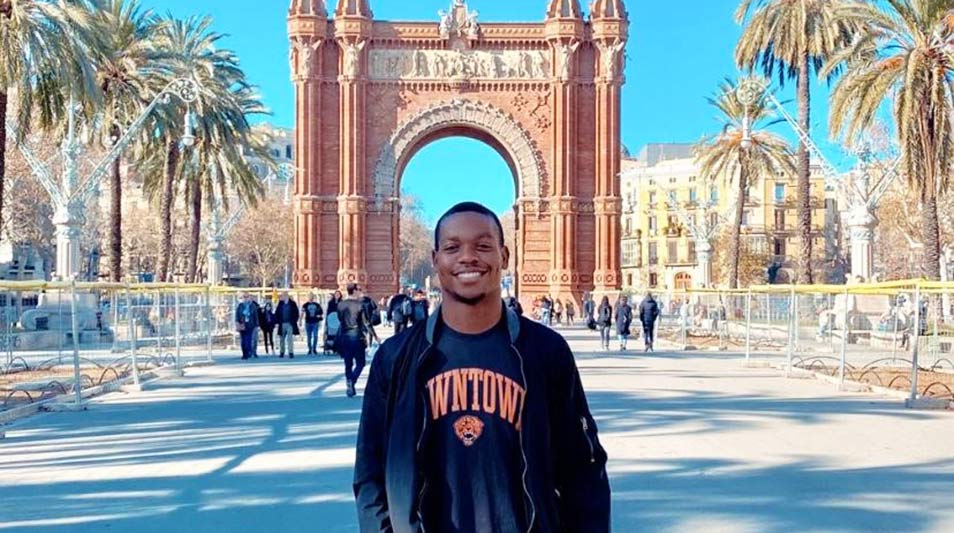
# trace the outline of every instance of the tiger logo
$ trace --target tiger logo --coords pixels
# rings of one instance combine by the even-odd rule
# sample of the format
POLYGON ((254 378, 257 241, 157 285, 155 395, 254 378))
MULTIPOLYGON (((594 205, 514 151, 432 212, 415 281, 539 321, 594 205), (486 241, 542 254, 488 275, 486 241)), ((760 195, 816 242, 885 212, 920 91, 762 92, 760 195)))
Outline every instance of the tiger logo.
POLYGON ((459 418, 454 424, 455 433, 466 447, 472 446, 477 439, 481 436, 485 424, 477 417, 470 415, 466 415, 459 418))

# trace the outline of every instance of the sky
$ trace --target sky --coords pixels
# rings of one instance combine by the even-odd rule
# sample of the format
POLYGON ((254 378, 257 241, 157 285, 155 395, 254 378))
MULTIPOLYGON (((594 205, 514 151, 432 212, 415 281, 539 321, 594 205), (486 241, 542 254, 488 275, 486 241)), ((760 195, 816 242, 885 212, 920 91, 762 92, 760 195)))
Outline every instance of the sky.
MULTIPOLYGON (((733 61, 734 46, 742 29, 732 19, 739 0, 626 0, 630 21, 630 39, 627 45, 626 83, 622 98, 622 137, 625 145, 634 155, 648 142, 694 142, 719 129, 715 111, 706 100, 724 78, 739 75, 733 61)), ((221 46, 236 50, 251 81, 258 86, 273 115, 260 119, 284 127, 294 127, 294 92, 290 80, 286 23, 288 0, 141 0, 144 6, 173 16, 210 15, 214 20, 213 30, 227 35, 221 46)), ((430 221, 434 221, 448 207, 463 199, 483 201, 501 214, 513 206, 515 198, 513 178, 502 158, 492 148, 474 140, 453 138, 433 143, 414 156, 402 180, 402 193, 418 196, 430 221), (441 179, 453 168, 454 180, 441 179)), ((547 0, 468 0, 468 7, 479 12, 479 21, 543 21, 547 0)), ((369 0, 376 19, 389 20, 438 20, 437 11, 448 7, 452 0, 369 0)), ((841 150, 828 140, 828 87, 821 82, 813 85, 812 137, 839 169, 849 164, 841 150)), ((794 83, 777 87, 776 95, 795 116, 794 83)), ((795 135, 786 124, 776 125, 776 132, 795 141, 795 135)), ((585 12, 589 0, 582 1, 585 12)))

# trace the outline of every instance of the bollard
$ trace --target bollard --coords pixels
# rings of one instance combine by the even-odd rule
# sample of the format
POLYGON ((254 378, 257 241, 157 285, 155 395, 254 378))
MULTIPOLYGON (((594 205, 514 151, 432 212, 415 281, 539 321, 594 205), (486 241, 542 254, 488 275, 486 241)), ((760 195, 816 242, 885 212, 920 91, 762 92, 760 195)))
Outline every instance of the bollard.
POLYGON ((750 363, 751 351, 751 300, 752 294, 750 289, 746 295, 746 329, 745 333, 746 353, 745 355, 746 363, 750 363))
POLYGON ((79 328, 77 318, 76 292, 76 282, 75 277, 71 280, 70 288, 71 302, 71 323, 73 347, 74 379, 74 404, 77 408, 81 406, 82 402, 80 365, 79 356, 79 328))
POLYGON ((174 323, 175 345, 175 353, 176 375, 182 376, 181 353, 180 326, 180 303, 179 290, 177 287, 174 291, 174 323))
POLYGON ((918 389, 919 347, 921 306, 920 301, 920 282, 915 287, 915 296, 914 300, 915 308, 915 318, 913 326, 912 343, 913 341, 912 366, 910 401, 915 401, 918 397, 918 389))
POLYGON ((844 291, 844 296, 845 300, 844 305, 844 319, 845 323, 844 330, 844 334, 841 348, 841 352, 839 374, 839 389, 843 389, 845 380, 846 363, 847 353, 847 346, 850 338, 850 334, 849 305, 849 295, 847 287, 844 291))

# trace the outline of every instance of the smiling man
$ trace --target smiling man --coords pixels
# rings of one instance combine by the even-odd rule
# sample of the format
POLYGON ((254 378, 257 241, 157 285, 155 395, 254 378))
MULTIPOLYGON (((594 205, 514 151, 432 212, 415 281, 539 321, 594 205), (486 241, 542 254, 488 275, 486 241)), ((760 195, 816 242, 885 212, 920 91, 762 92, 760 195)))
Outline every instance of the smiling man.
POLYGON ((502 304, 501 275, 510 260, 498 216, 480 204, 468 202, 454 206, 438 220, 432 257, 444 294, 443 304, 427 319, 383 344, 374 360, 367 385, 358 436, 354 486, 361 532, 602 532, 610 529, 610 490, 605 469, 606 453, 600 445, 571 350, 563 338, 548 328, 519 317, 502 304))

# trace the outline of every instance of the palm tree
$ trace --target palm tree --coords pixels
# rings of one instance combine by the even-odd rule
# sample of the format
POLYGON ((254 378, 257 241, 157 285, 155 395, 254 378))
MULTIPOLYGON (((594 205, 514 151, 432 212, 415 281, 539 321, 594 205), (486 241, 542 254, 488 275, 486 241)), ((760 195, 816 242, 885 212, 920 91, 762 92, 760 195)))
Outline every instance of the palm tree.
POLYGON ((90 34, 89 18, 84 16, 82 6, 62 0, 55 2, 35 0, 0 0, 0 228, 2 224, 6 156, 5 150, 8 133, 6 124, 11 96, 15 94, 15 106, 17 110, 17 137, 23 139, 32 127, 47 129, 62 122, 68 93, 96 101, 97 93, 87 46, 84 41, 90 34))
MULTIPOLYGON (((736 48, 735 57, 737 65, 750 71, 759 67, 770 80, 776 71, 781 84, 790 79, 796 79, 798 114, 798 124, 803 132, 810 135, 810 84, 812 71, 818 73, 829 58, 851 42, 861 21, 847 20, 836 15, 838 9, 847 0, 742 0, 735 14, 736 21, 745 25, 736 48)), ((797 214, 800 245, 797 269, 797 280, 802 283, 812 283, 812 239, 810 181, 810 154, 805 142, 800 142, 798 149, 797 214)))
POLYGON ((938 195, 948 187, 954 159, 951 114, 954 110, 951 73, 954 66, 951 44, 954 40, 954 0, 887 0, 882 6, 855 2, 840 10, 839 15, 849 22, 862 21, 866 27, 852 46, 833 57, 830 68, 845 62, 845 76, 836 84, 831 98, 830 129, 833 135, 844 134, 849 141, 855 140, 874 123, 877 113, 886 100, 893 99, 893 114, 898 133, 903 168, 909 184, 919 194, 921 205, 921 221, 924 250, 923 275, 930 280, 940 280, 940 241, 938 217, 938 195))
MULTIPOLYGON (((150 10, 142 10, 137 0, 97 0, 90 6, 101 41, 95 51, 97 81, 104 97, 102 132, 107 135, 106 143, 115 142, 122 134, 122 125, 130 123, 140 115, 147 103, 151 84, 156 84, 151 73, 156 52, 156 42, 150 37, 156 30, 158 19, 150 10)), ((112 164, 110 179, 109 239, 110 261, 110 280, 120 282, 122 274, 122 190, 121 155, 112 164)))
POLYGON ((737 193, 730 232, 729 267, 729 288, 737 288, 739 279, 739 264, 741 245, 741 230, 745 201, 749 187, 760 177, 764 179, 782 175, 795 175, 795 166, 789 145, 783 138, 764 129, 778 121, 770 121, 771 115, 768 93, 763 90, 753 103, 745 107, 737 95, 737 85, 726 79, 720 86, 715 96, 707 100, 721 113, 722 129, 720 133, 704 139, 694 148, 701 174, 712 179, 724 179, 727 184, 735 184, 737 193), (747 135, 743 126, 747 114, 749 123, 747 135))

